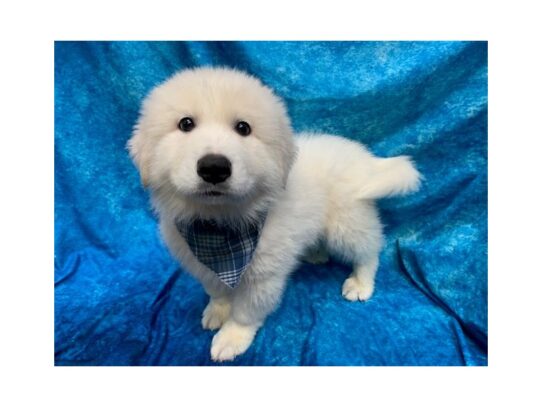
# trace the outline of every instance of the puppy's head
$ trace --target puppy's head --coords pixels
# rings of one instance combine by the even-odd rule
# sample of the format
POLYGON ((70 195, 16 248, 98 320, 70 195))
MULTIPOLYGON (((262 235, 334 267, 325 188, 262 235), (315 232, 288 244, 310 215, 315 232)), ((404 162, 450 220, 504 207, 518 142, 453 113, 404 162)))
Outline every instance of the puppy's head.
POLYGON ((258 80, 241 72, 222 68, 200 68, 180 72, 152 91, 143 103, 139 119, 128 145, 131 156, 139 170, 143 184, 154 191, 167 191, 171 199, 202 206, 237 205, 244 204, 274 192, 283 187, 295 156, 295 148, 289 119, 282 101, 258 80))

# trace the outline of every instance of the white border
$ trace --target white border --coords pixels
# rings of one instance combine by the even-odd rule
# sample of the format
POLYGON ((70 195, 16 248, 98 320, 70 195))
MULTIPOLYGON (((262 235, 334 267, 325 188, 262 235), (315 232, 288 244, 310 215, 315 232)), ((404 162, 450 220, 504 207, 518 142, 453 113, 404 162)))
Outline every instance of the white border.
POLYGON ((500 2, 452 1, 383 1, 367 3, 344 1, 299 3, 278 0, 268 3, 231 0, 215 4, 202 1, 187 3, 158 1, 144 2, 93 1, 85 4, 71 1, 41 2, 2 6, 2 67, 3 135, 1 170, 3 177, 3 252, 1 269, 5 278, 2 284, 2 388, 0 405, 35 405, 50 402, 56 405, 190 405, 261 404, 390 405, 485 405, 496 402, 530 406, 541 402, 536 371, 541 361, 540 301, 541 273, 538 259, 540 236, 540 161, 536 149, 541 134, 539 121, 541 64, 539 55, 540 21, 533 2, 519 1, 506 8, 500 2), (53 368, 53 86, 53 41, 62 39, 143 40, 276 39, 382 40, 397 39, 422 40, 489 40, 490 114, 490 368, 53 368))

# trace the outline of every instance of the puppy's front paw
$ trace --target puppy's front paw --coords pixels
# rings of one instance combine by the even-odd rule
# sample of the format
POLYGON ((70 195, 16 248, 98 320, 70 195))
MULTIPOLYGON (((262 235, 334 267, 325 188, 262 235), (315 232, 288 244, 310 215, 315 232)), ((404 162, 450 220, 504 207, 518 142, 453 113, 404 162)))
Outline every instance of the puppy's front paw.
POLYGON ((372 295, 374 291, 374 282, 370 283, 362 282, 357 278, 355 276, 351 276, 345 280, 342 289, 342 293, 343 297, 350 301, 365 301, 369 299, 372 295))
POLYGON ((215 330, 220 328, 229 317, 230 313, 231 305, 229 301, 225 300, 215 300, 211 299, 209 303, 206 307, 203 313, 202 318, 202 325, 204 329, 215 330))
POLYGON ((245 352, 251 344, 258 328, 251 326, 241 325, 229 319, 222 327, 213 338, 211 348, 211 358, 215 361, 219 361, 219 362, 232 360, 237 356, 245 352))

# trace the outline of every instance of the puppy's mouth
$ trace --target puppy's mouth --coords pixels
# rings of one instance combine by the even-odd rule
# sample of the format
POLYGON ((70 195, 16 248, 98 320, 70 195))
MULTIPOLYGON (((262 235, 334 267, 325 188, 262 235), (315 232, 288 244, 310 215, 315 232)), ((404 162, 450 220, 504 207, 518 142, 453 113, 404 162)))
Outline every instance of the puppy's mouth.
POLYGON ((205 191, 201 192, 201 195, 205 196, 214 197, 218 197, 226 195, 224 194, 226 193, 216 190, 207 190, 209 191, 205 191))
POLYGON ((240 194, 236 191, 228 188, 202 188, 194 192, 193 197, 200 202, 213 205, 218 204, 229 204, 237 202, 238 203, 242 202, 247 196, 240 194))
POLYGON ((202 199, 208 199, 215 200, 212 198, 216 198, 227 197, 231 195, 232 194, 228 191, 221 188, 207 188, 203 187, 205 188, 199 188, 196 193, 197 196, 202 199))

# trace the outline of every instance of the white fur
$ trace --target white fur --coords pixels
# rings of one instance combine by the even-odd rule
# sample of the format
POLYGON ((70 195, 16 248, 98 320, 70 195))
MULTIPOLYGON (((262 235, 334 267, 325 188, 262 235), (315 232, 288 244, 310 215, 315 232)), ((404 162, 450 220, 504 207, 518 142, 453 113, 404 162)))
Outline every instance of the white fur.
POLYGON ((159 217, 161 234, 172 253, 201 282, 211 300, 203 315, 202 324, 205 329, 220 329, 213 339, 210 356, 217 361, 230 360, 246 350, 268 314, 278 305, 288 277, 304 253, 311 252, 312 260, 325 261, 322 245, 332 254, 353 265, 354 270, 343 286, 343 296, 350 301, 366 300, 372 295, 379 254, 383 243, 382 227, 373 200, 385 196, 407 193, 418 188, 420 176, 408 157, 376 158, 359 143, 331 135, 302 134, 294 139, 285 107, 279 98, 256 79, 240 72, 221 68, 201 68, 181 72, 154 90, 146 99, 129 145, 130 152, 141 173, 143 183, 151 188, 152 200, 159 217), (230 289, 210 270, 196 259, 174 225, 175 217, 215 219, 219 222, 251 222, 260 210, 268 210, 267 218, 251 264, 235 289, 230 289), (196 172, 196 161, 207 153, 222 154, 232 161, 232 175, 226 182, 213 186, 200 179, 196 172), (194 117, 196 125, 193 131, 184 133, 177 129, 178 121, 185 116, 194 117), (232 129, 238 119, 251 124, 252 134, 243 138, 232 129), (201 193, 210 190, 224 192, 224 196, 212 197, 201 193))

